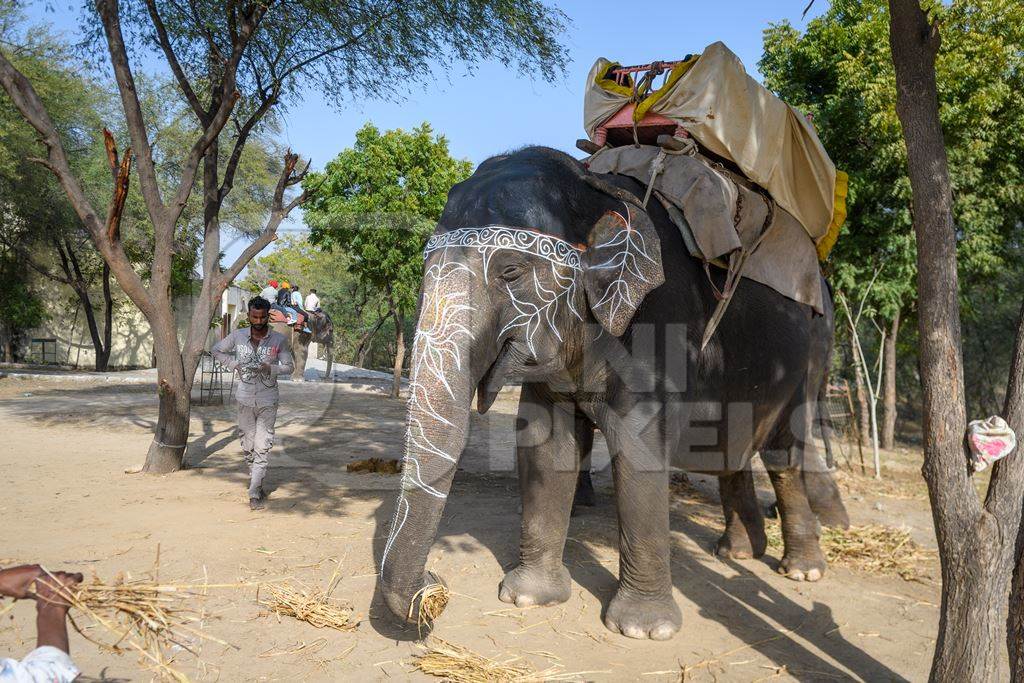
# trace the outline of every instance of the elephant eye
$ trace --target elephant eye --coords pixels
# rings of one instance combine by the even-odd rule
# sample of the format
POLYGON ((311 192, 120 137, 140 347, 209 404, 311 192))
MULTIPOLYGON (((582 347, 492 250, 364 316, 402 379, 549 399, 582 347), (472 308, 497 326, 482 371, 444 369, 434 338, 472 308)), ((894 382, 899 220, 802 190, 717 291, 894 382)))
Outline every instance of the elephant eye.
POLYGON ((520 266, 514 265, 507 265, 501 272, 501 276, 503 279, 511 281, 516 279, 523 274, 523 270, 520 266))

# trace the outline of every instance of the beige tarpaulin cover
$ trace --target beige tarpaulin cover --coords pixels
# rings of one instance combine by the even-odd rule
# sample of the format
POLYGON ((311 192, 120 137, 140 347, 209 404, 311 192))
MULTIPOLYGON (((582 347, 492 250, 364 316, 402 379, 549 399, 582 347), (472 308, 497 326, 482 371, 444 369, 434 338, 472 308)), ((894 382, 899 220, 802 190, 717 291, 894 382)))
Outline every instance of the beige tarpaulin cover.
MULTIPOLYGON (((663 204, 682 234, 691 255, 706 261, 718 261, 740 247, 750 249, 764 229, 769 209, 766 201, 760 194, 734 181, 723 171, 714 169, 699 156, 665 155, 664 169, 654 180, 654 194, 663 204)), ((770 287, 790 298, 810 306, 818 313, 823 313, 822 283, 815 246, 799 223, 790 213, 776 206, 773 221, 764 238, 748 257, 742 271, 742 276, 770 287)), ((661 151, 659 147, 647 145, 603 149, 588 159, 588 168, 594 173, 614 173, 633 177, 646 185, 650 182, 652 163, 661 151)))
MULTIPOLYGON (((810 123, 802 115, 748 76, 739 58, 720 41, 706 48, 698 58, 676 65, 661 89, 652 92, 636 110, 656 113, 673 120, 683 127, 705 148, 736 163, 748 178, 768 190, 777 203, 796 218, 815 242, 823 241, 833 223, 833 211, 837 189, 837 172, 810 123)), ((604 77, 612 63, 603 58, 598 60, 590 71, 585 98, 584 123, 587 134, 593 139, 595 129, 630 101, 631 90, 604 77)), ((845 197, 845 178, 841 178, 842 193, 845 197)))

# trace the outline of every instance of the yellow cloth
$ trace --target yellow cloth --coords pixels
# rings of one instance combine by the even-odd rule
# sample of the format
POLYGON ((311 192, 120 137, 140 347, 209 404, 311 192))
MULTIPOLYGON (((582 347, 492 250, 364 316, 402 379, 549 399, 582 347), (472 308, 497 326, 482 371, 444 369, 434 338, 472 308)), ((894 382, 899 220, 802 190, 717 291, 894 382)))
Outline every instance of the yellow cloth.
MULTIPOLYGON (((677 122, 708 150, 735 163, 749 179, 765 188, 778 204, 794 216, 817 244, 826 238, 835 219, 845 215, 845 186, 841 201, 837 180, 837 172, 811 124, 799 112, 782 101, 748 75, 738 57, 720 41, 706 48, 694 64, 687 61, 685 72, 674 79, 670 78, 662 88, 649 95, 655 101, 646 109, 677 122)), ((601 57, 591 68, 585 98, 584 126, 591 139, 599 126, 629 101, 632 90, 602 78, 613 62, 601 57)))

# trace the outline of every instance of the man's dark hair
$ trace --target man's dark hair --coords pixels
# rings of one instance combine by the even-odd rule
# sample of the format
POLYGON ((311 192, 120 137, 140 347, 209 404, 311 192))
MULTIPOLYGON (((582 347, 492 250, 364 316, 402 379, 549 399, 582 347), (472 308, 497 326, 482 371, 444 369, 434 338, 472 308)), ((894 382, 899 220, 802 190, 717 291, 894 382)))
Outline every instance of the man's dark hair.
POLYGON ((311 288, 310 291, 310 293, 315 294, 317 293, 317 290, 315 288, 311 288))
POLYGON ((248 302, 248 308, 249 310, 253 309, 270 311, 271 303, 261 296, 252 297, 248 302))

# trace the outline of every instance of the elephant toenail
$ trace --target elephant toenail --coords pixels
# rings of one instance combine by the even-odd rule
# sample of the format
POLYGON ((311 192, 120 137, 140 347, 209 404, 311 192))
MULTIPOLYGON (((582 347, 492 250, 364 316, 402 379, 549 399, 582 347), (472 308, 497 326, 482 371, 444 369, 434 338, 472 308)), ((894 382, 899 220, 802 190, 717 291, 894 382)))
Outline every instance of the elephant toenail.
POLYGON ((670 624, 664 624, 657 627, 651 631, 650 635, 651 639, 661 641, 671 639, 675 632, 675 628, 670 624))
POLYGON ((805 580, 805 575, 803 571, 799 570, 791 570, 787 575, 788 578, 795 581, 801 582, 805 580))
POLYGON ((814 582, 819 580, 822 578, 822 574, 819 569, 813 568, 808 571, 806 577, 807 581, 814 582))
POLYGON ((641 628, 637 626, 628 626, 622 630, 623 635, 635 639, 646 639, 647 635, 645 631, 641 628))

